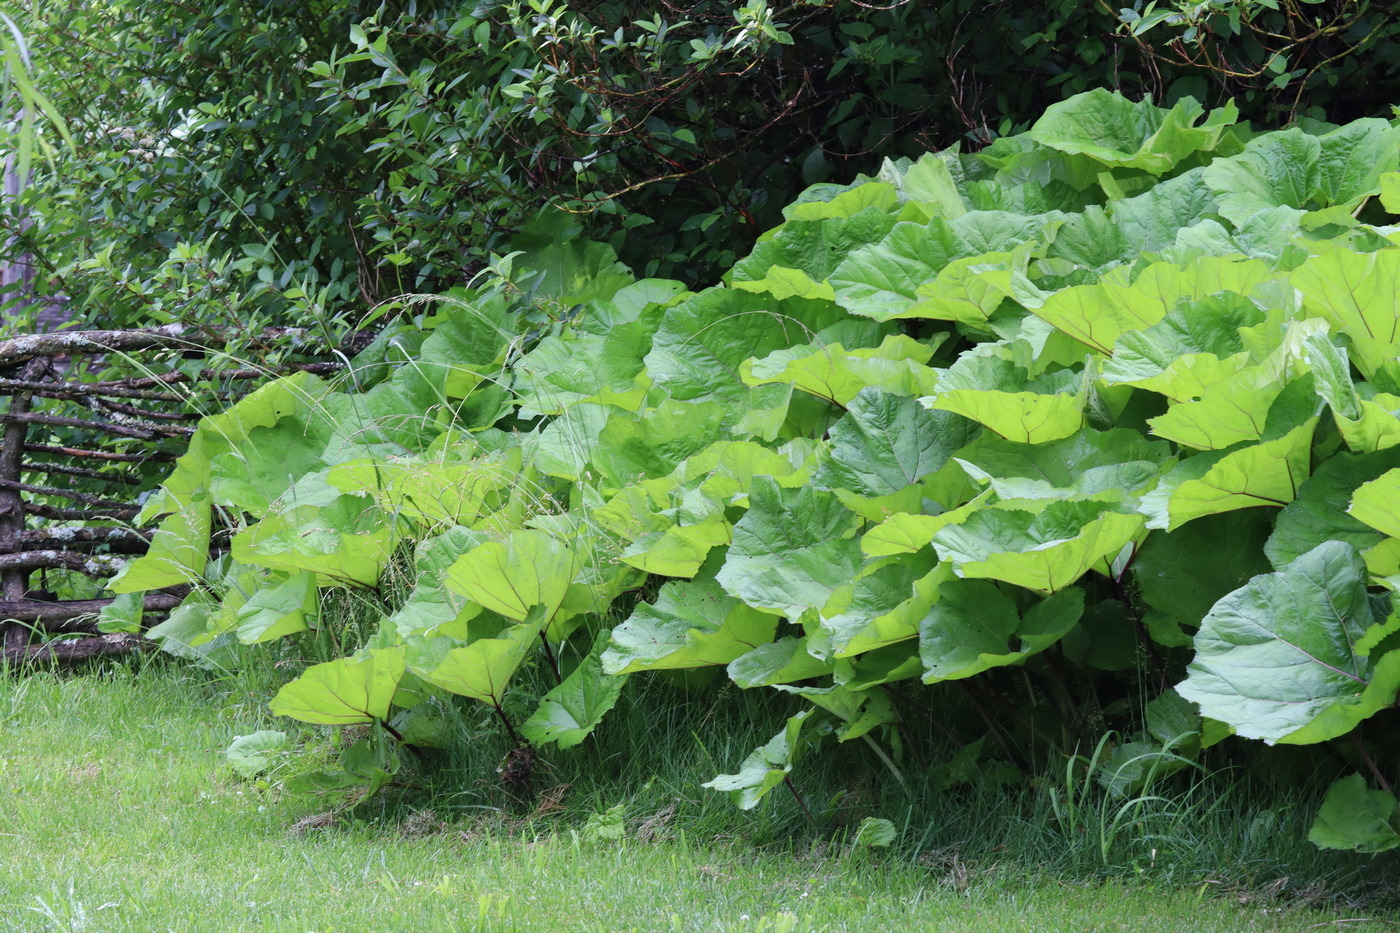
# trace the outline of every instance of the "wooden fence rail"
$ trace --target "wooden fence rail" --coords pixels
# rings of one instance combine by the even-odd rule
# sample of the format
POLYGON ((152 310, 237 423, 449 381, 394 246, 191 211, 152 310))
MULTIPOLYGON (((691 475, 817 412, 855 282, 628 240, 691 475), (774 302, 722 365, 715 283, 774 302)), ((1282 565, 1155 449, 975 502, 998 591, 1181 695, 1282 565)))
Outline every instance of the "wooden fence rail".
MULTIPOLYGON (((98 579, 116 574, 125 561, 147 552, 151 531, 130 524, 139 511, 134 491, 152 483, 146 465, 160 464, 163 471, 185 448, 201 411, 216 411, 270 377, 299 370, 328 375, 341 367, 355 346, 338 353, 303 329, 275 328, 250 336, 225 329, 171 326, 135 330, 68 332, 22 336, 0 341, 0 398, 9 398, 0 418, 0 664, 13 665, 40 663, 69 664, 146 649, 149 643, 135 633, 99 633, 95 619, 111 598, 58 599, 45 583, 50 573, 98 579), (292 361, 273 368, 210 366, 195 373, 172 365, 183 357, 221 350, 237 339, 241 355, 276 349, 292 361), (139 361, 142 377, 103 378, 102 362, 118 358, 139 361)), ((145 618, 152 623, 178 605, 184 593, 178 589, 145 595, 145 618)))

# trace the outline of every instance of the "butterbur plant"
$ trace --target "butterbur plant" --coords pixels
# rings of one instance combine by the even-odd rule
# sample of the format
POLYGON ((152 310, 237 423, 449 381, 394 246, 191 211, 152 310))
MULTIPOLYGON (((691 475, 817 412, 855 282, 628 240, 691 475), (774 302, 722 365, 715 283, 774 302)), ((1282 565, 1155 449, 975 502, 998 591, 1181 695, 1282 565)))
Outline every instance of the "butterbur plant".
POLYGON ((280 693, 275 710, 308 721, 389 721, 417 697, 461 695, 494 707, 512 741, 578 743, 600 725, 631 674, 721 666, 740 688, 784 692, 800 707, 775 738, 710 786, 751 807, 780 783, 793 790, 817 741, 860 742, 885 769, 909 781, 916 729, 937 703, 955 702, 975 717, 995 759, 1024 769, 1095 744, 1107 727, 1132 737, 1103 758, 1120 794, 1135 794, 1221 741, 1330 745, 1358 769, 1333 787, 1312 838, 1322 845, 1376 851, 1395 845, 1394 750, 1367 742, 1369 720, 1391 714, 1400 680, 1400 628, 1390 595, 1400 578, 1400 228, 1400 129, 1382 119, 1257 134, 1186 99, 1167 109, 1096 90, 1051 107, 1031 129, 970 156, 952 150, 887 164, 873 177, 809 188, 721 285, 691 294, 672 281, 631 279, 602 247, 573 240, 514 257, 515 268, 553 270, 533 288, 576 311, 517 340, 523 284, 480 289, 362 361, 397 363, 376 386, 359 390, 296 375, 207 420, 148 514, 167 513, 151 552, 114 582, 118 592, 206 581, 153 637, 187 654, 224 642, 265 643, 317 625, 317 601, 329 586, 375 587, 391 553, 411 553, 416 585, 355 655, 310 669, 280 693), (517 669, 529 657, 557 671, 557 683, 526 723, 512 722, 501 699, 517 669), (227 560, 207 561, 210 515, 238 516, 227 560))

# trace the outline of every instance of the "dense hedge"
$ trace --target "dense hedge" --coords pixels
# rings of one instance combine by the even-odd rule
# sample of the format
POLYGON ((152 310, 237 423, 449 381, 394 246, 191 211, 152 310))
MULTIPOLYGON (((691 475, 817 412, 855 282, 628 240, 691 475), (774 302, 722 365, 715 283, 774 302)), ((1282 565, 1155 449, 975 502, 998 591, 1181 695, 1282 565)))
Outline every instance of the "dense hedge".
POLYGON ((1040 4, 799 2, 786 7, 701 1, 658 15, 651 3, 536 0, 382 3, 327 0, 187 5, 131 0, 96 5, 71 1, 30 5, 23 25, 34 44, 35 75, 79 139, 6 221, 16 249, 32 250, 46 271, 40 290, 67 295, 77 313, 104 326, 182 320, 359 322, 370 306, 398 295, 463 285, 549 198, 571 207, 638 272, 704 284, 733 262, 807 183, 847 180, 881 160, 961 144, 967 151, 1028 125, 1048 104, 1100 86, 1169 104, 1188 93, 1213 106, 1234 99, 1244 118, 1270 125, 1325 109, 1334 120, 1381 114, 1399 96, 1393 4, 1242 2, 1151 6, 1123 12, 1086 0, 1040 4))

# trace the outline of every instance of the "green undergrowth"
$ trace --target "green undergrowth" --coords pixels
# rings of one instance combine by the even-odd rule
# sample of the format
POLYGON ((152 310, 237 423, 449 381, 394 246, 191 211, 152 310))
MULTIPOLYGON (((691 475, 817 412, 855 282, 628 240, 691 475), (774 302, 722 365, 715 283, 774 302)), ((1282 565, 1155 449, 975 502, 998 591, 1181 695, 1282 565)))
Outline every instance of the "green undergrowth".
MULTIPOLYGON (((842 830, 807 774, 833 773, 881 790, 842 797, 858 839, 888 843, 907 831, 906 809, 884 789, 1014 785, 1073 836, 1095 810, 1101 863, 1155 805, 1190 806, 1293 774, 1298 794, 1330 785, 1306 835, 1317 846, 1379 854, 1400 847, 1400 762, 1393 736, 1400 672, 1400 331, 1400 125, 1376 118, 1260 132, 1185 98, 1168 109, 1097 90, 1055 105, 1028 131, 970 155, 951 150, 887 164, 851 185, 814 185, 714 288, 636 277, 564 218, 540 221, 471 288, 412 301, 417 318, 386 329, 340 383, 299 372, 204 420, 143 518, 163 517, 149 554, 123 567, 105 627, 137 631, 143 591, 190 584, 191 596, 148 635, 171 653, 220 672, 261 654, 298 674, 269 697, 273 714, 325 729, 319 743, 287 725, 245 733, 229 751, 230 766, 287 791, 361 803, 410 779, 422 757, 492 744, 507 784, 524 788, 542 760, 688 742, 688 705, 712 712, 724 741, 678 758, 694 768, 685 779, 754 814, 758 835, 789 805, 815 833, 842 830)), ((478 760, 468 772, 492 782, 497 767, 478 760)), ((1178 843, 1133 853, 1151 862, 1178 843)))
MULTIPOLYGON (((795 807, 776 802, 754 820, 702 792, 692 774, 710 756, 738 752, 764 729, 716 728, 717 715, 739 718, 749 700, 722 699, 714 717, 699 704, 673 704, 675 720, 646 743, 609 742, 603 729, 592 753, 539 765, 536 793, 520 800, 478 779, 504 746, 484 741, 471 757, 450 758, 413 774, 436 783, 430 792, 394 788, 355 810, 332 814, 263 782, 234 778, 221 753, 232 737, 266 723, 265 715, 240 686, 155 662, 139 672, 116 666, 81 678, 43 673, 0 680, 0 775, 9 795, 0 819, 6 854, 0 878, 0 929, 7 930, 289 930, 878 930, 899 926, 945 930, 1293 930, 1342 920, 1352 929, 1381 929, 1397 919, 1375 862, 1287 842, 1309 819, 1307 808, 1285 794, 1268 809, 1236 811, 1234 798, 1183 798, 1154 806, 1158 851, 1124 843, 1107 866, 1096 855, 1100 819, 1091 813, 1078 828, 1056 827, 1036 789, 979 787, 898 797, 877 786, 851 786, 839 768, 804 772, 801 786, 813 802, 861 792, 905 809, 898 842, 890 848, 853 847, 850 832, 812 836, 795 807)), ((616 710, 627 727, 642 728, 643 707, 616 710)))

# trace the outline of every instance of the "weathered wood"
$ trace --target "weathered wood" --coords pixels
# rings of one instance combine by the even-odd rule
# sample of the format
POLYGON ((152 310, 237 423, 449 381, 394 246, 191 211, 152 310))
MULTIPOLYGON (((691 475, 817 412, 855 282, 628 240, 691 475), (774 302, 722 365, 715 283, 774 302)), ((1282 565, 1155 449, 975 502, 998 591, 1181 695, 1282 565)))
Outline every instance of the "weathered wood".
POLYGON ((10 666, 46 664, 73 665, 106 657, 121 656, 152 649, 154 645, 138 636, 129 634, 107 634, 98 636, 54 641, 40 645, 20 646, 16 648, 6 647, 4 651, 4 662, 10 666))
MULTIPOLYGON (((149 441, 159 440, 165 433, 157 428, 169 428, 169 426, 143 426, 138 428, 109 422, 97 421, 11 410, 0 415, 0 423, 25 425, 34 424, 63 427, 71 427, 103 433, 149 441)), ((27 398, 31 396, 28 392, 14 398, 27 398)))
POLYGON ((270 348, 276 346, 314 346, 321 336, 306 328, 268 328, 254 335, 232 328, 207 326, 196 327, 173 324, 151 328, 109 331, 78 331, 25 335, 0 341, 0 368, 15 367, 35 359, 107 352, 128 353, 159 349, 196 350, 217 350, 236 340, 247 339, 251 350, 270 348))
MULTIPOLYGON (((96 615, 87 615, 67 620, 55 620, 37 624, 33 627, 43 630, 44 634, 50 637, 65 634, 83 634, 90 635, 105 634, 100 630, 96 615)), ((142 628, 151 628, 168 619, 168 614, 163 612, 143 614, 142 628)))
MULTIPOLYGON (((96 615, 113 601, 109 598, 101 599, 74 601, 44 602, 36 600, 0 601, 0 618, 16 621, 43 628, 56 627, 77 618, 96 615)), ((144 611, 150 613, 171 611, 181 603, 183 596, 167 593, 149 593, 144 598, 144 611)))
POLYGON ((127 404, 114 402, 103 397, 84 395, 79 397, 94 410, 99 410, 135 418, 139 420, 152 419, 156 421, 192 421, 200 419, 203 415, 191 412, 164 412, 154 411, 127 404))
POLYGON ((63 400, 73 400, 87 396, 116 397, 176 403, 183 403, 185 398, 176 394, 157 390, 123 387, 118 383, 69 383, 0 378, 0 393, 10 394, 21 391, 31 391, 37 396, 63 400), (113 387, 104 391, 103 386, 113 387))
MULTIPOLYGON (((65 550, 48 549, 35 551, 24 551, 0 555, 0 572, 24 571, 27 579, 28 571, 36 569, 68 569, 96 577, 108 577, 116 575, 125 564, 125 559, 114 555, 73 553, 65 550)), ((5 595, 9 600, 14 598, 8 591, 5 595)))
MULTIPOLYGON (((30 645, 40 635, 94 634, 97 616, 112 599, 46 602, 29 590, 30 572, 61 568, 103 578, 117 573, 130 556, 147 553, 152 532, 113 525, 25 528, 26 517, 60 523, 133 521, 140 509, 118 490, 144 484, 133 465, 174 460, 195 429, 188 424, 202 416, 191 408, 222 407, 241 397, 254 382, 296 371, 321 375, 344 371, 350 357, 372 339, 368 334, 354 335, 338 350, 307 329, 277 328, 251 333, 233 328, 167 326, 130 331, 100 331, 33 334, 0 341, 0 395, 10 396, 9 409, 0 413, 0 648, 6 665, 66 664, 149 649, 152 644, 134 635, 105 635, 30 645), (333 354, 339 362, 301 362, 226 370, 211 368, 95 382, 80 382, 65 360, 75 356, 183 351, 186 359, 205 353, 213 354, 235 342, 253 352, 272 347, 325 360, 333 354), (68 476, 112 485, 73 490, 62 483, 24 482, 41 476, 68 476), (27 443, 30 432, 40 440, 57 439, 49 443, 27 443), (108 473, 104 464, 132 465, 108 473), (74 507, 52 504, 66 498, 74 507)), ((144 612, 157 619, 179 606, 188 586, 144 595, 144 612)))
MULTIPOLYGON (((138 397, 124 395, 128 391, 142 391, 158 386, 178 385, 198 381, 245 381, 298 372, 305 372, 315 375, 328 375, 344 369, 344 364, 337 362, 319 362, 315 363, 294 363, 276 367, 261 368, 253 367, 227 370, 203 369, 196 376, 180 371, 174 371, 154 376, 133 377, 128 379, 82 384, 90 394, 117 397, 138 397)), ((170 395, 170 401, 184 401, 178 396, 170 395)))
POLYGON ((26 461, 21 469, 25 472, 32 472, 67 475, 99 480, 107 483, 127 485, 141 485, 143 481, 140 476, 129 472, 105 471, 46 461, 26 461))
POLYGON ((60 547, 66 550, 84 551, 103 546, 113 552, 128 554, 144 554, 149 550, 151 532, 121 527, 47 527, 36 529, 24 529, 20 535, 20 549, 25 550, 42 550, 60 547))
POLYGON ((127 503, 110 500, 58 487, 39 486, 0 478, 0 489, 7 490, 15 490, 37 494, 65 498, 100 509, 119 509, 127 507, 127 503))
POLYGON ((148 451, 140 453, 128 453, 109 451, 92 450, 67 446, 42 445, 25 443, 24 451, 29 452, 87 459, 97 459, 115 462, 137 463, 154 462, 172 462, 177 459, 179 455, 166 451, 148 451))
POLYGON ((59 521, 127 521, 135 518, 140 509, 134 507, 121 509, 93 509, 89 510, 60 508, 43 503, 28 503, 25 507, 26 513, 39 517, 59 521))
MULTIPOLYGON (((25 507, 19 489, 0 486, 0 557, 13 555, 20 549, 20 537, 25 525, 25 507)), ((23 450, 28 427, 24 421, 12 420, 6 426, 0 441, 0 480, 18 483, 21 477, 23 450)), ((7 601, 21 600, 28 589, 28 569, 21 565, 0 569, 0 597, 7 601)), ((18 625, 0 622, 0 643, 6 651, 22 648, 28 640, 28 632, 18 625)), ((32 401, 32 393, 22 392, 11 396, 8 415, 18 418, 27 413, 32 401)), ((38 379, 47 369, 47 360, 31 360, 22 375, 29 380, 38 379)))

